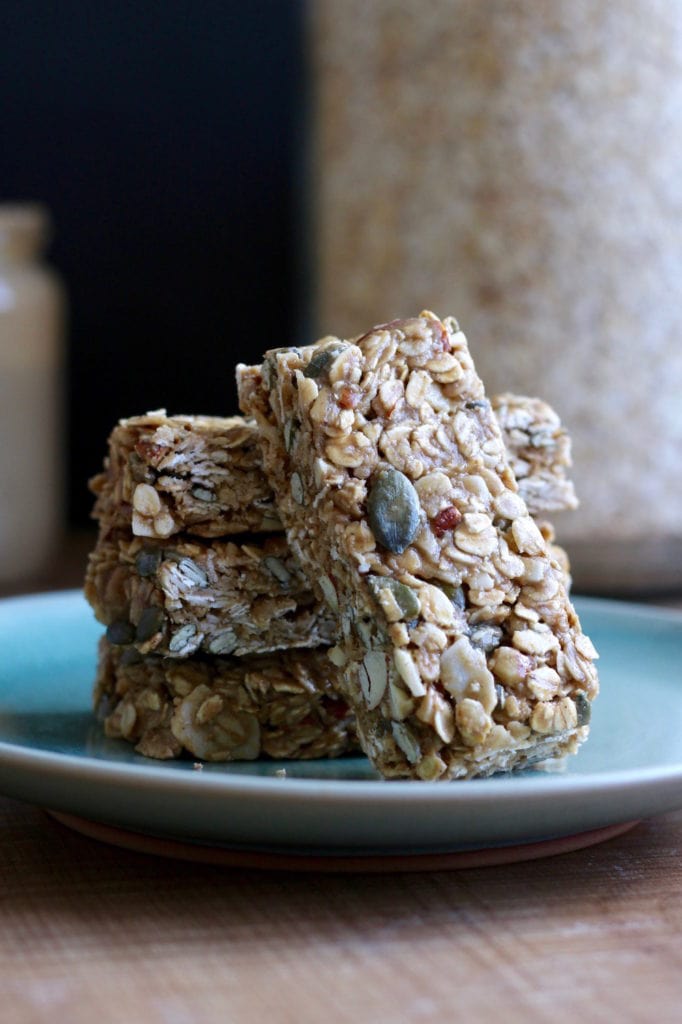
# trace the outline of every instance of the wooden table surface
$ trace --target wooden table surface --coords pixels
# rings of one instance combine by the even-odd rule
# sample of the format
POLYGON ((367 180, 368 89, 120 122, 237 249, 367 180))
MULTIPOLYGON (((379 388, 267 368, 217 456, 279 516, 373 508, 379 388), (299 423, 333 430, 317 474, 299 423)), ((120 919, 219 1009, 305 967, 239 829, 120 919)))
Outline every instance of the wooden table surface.
MULTIPOLYGON (((164 860, 104 845, 67 830, 38 809, 0 797, 0 1023, 63 1022, 67 1024, 204 1024, 308 1024, 495 1022, 676 1022, 682 1019, 682 811, 641 824, 624 836, 582 851, 516 865, 424 874, 334 876, 263 873, 164 860)), ((77 582, 75 569, 59 578, 70 584, 77 582)))

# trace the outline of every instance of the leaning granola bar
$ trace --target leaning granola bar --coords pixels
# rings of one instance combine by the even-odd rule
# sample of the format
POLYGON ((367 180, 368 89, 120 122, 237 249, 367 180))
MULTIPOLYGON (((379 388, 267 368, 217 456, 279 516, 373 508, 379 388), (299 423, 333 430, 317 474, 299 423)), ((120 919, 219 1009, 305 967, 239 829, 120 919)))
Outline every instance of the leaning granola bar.
POLYGON ((242 367, 238 372, 242 410, 258 419, 264 462, 292 548, 318 592, 341 621, 343 638, 331 655, 343 671, 343 688, 357 716, 362 747, 386 777, 446 778, 485 775, 574 752, 587 734, 590 704, 598 689, 593 650, 568 600, 562 571, 518 492, 497 424, 457 322, 425 313, 416 318, 384 324, 351 343, 329 338, 309 348, 276 350, 266 355, 260 376, 242 367))
POLYGON ((154 652, 182 659, 199 651, 217 655, 242 655, 262 653, 283 648, 315 647, 333 642, 338 627, 333 614, 317 602, 283 535, 243 542, 205 542, 174 538, 172 544, 125 535, 101 536, 89 559, 84 592, 100 622, 108 626, 109 639, 120 646, 133 645, 144 654, 154 652))
POLYGON ((134 535, 164 539, 183 530, 196 536, 213 537, 249 532, 271 532, 281 530, 272 493, 261 469, 255 424, 240 417, 166 416, 164 409, 142 416, 121 420, 109 436, 109 452, 103 472, 94 477, 90 485, 97 497, 93 514, 100 522, 103 529, 132 528, 134 535))
POLYGON ((509 459, 510 466, 518 484, 519 492, 532 516, 577 508, 578 503, 572 482, 565 472, 572 464, 570 438, 554 409, 541 399, 505 393, 491 398, 491 404, 500 427, 509 459))
POLYGON ((300 759, 335 757, 357 748, 354 724, 347 705, 334 687, 335 670, 321 651, 301 651, 245 659, 193 658, 182 661, 154 656, 132 656, 102 639, 93 701, 107 736, 128 740, 140 754, 161 759, 175 758, 186 752, 206 761, 252 760, 264 754, 273 758, 300 759))

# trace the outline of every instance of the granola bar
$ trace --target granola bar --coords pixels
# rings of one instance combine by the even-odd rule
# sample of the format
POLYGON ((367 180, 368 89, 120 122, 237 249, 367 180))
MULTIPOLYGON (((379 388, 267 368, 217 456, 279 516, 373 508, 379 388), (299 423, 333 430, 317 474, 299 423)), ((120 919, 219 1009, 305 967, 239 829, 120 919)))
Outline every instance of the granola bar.
POLYGON ((594 650, 568 600, 563 573, 518 491, 497 423, 456 320, 427 314, 377 327, 352 343, 330 338, 304 349, 281 349, 266 354, 261 375, 238 368, 241 409, 258 420, 264 461, 291 547, 318 592, 341 622, 343 637, 330 656, 343 671, 342 687, 357 717, 362 747, 385 777, 447 778, 486 775, 573 752, 587 735, 591 702, 598 690, 594 650))
POLYGON ((109 452, 103 472, 93 478, 90 485, 96 496, 93 516, 99 520, 103 529, 131 528, 134 535, 164 539, 183 530, 197 536, 215 537, 247 532, 271 532, 281 530, 271 490, 261 470, 255 424, 240 417, 166 416, 164 409, 142 416, 121 420, 109 436, 109 452))
POLYGON ((335 757, 357 748, 354 725, 347 705, 333 686, 336 671, 321 651, 300 651, 248 659, 194 658, 182 661, 124 651, 102 639, 93 700, 107 737, 127 739, 141 755, 162 759, 177 758, 185 752, 206 761, 252 760, 264 754, 273 758, 302 759, 335 757))
POLYGON ((122 646, 133 645, 142 653, 158 653, 184 659, 200 650, 215 655, 250 655, 284 648, 315 647, 333 642, 338 627, 334 616, 317 600, 282 534, 245 542, 174 539, 171 547, 155 540, 124 535, 101 536, 89 559, 84 592, 100 622, 107 625, 109 641, 122 646))
POLYGON ((499 424, 509 458, 510 467, 517 481, 519 492, 532 516, 577 508, 578 503, 572 482, 565 472, 572 464, 570 438, 554 409, 541 399, 505 393, 491 398, 491 404, 499 424))
MULTIPOLYGON (((272 491, 262 470, 256 423, 237 416, 228 418, 183 416, 168 417, 163 410, 120 421, 111 434, 104 470, 90 481, 96 498, 93 514, 103 530, 131 529, 134 535, 164 539, 180 531, 203 537, 218 537, 247 532, 274 532, 282 529, 272 491)), ((570 441, 555 412, 542 400, 505 394, 492 399, 522 496, 533 515, 577 507, 574 490, 565 470, 570 466, 570 441)))

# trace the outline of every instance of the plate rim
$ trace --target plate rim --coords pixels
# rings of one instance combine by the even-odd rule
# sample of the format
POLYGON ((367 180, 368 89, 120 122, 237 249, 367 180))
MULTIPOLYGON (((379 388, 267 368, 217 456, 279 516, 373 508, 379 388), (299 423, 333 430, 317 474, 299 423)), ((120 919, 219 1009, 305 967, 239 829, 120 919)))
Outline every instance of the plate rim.
MULTIPOLYGON (((682 809, 682 761, 575 774, 539 771, 525 774, 493 776, 481 779, 458 779, 450 783, 364 778, 305 777, 246 774, 241 772, 174 770, 166 764, 120 762, 83 753, 62 753, 0 739, 0 793, 40 806, 45 804, 67 813, 86 814, 78 804, 84 793, 89 801, 114 787, 116 804, 132 796, 147 807, 173 796, 180 802, 202 805, 201 821, 208 810, 248 807, 247 814, 255 812, 298 813, 312 822, 330 821, 335 815, 366 823, 379 816, 394 821, 396 805, 423 821, 431 815, 471 818, 470 809, 477 810, 483 819, 494 820, 496 807, 504 806, 507 815, 518 813, 527 819, 543 809, 557 820, 559 810, 573 821, 589 815, 596 826, 682 809), (49 800, 48 791, 71 793, 70 799, 49 800), (45 799, 35 796, 44 777, 45 799)), ((633 620, 663 624, 682 630, 682 610, 580 595, 575 598, 579 614, 592 610, 615 615, 624 628, 633 620)), ((84 601, 81 589, 43 592, 0 599, 0 625, 3 611, 10 614, 29 604, 70 606, 84 601)), ((136 826, 118 812, 102 814, 100 819, 123 828, 136 826)), ((307 840, 305 848, 335 849, 339 844, 307 840)), ((396 840, 379 841, 382 850, 403 848, 396 840)), ((265 842, 266 848, 280 848, 280 837, 265 842)), ((350 845, 367 849, 366 841, 358 840, 350 845)), ((538 837, 544 835, 538 814, 538 837)))

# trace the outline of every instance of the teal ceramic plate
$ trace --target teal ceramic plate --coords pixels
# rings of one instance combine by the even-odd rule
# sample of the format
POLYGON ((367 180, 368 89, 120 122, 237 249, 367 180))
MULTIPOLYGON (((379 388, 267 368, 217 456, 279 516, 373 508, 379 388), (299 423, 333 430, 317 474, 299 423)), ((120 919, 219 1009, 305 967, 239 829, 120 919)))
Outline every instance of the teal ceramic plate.
POLYGON ((592 738, 561 774, 534 772, 456 783, 381 782, 362 757, 310 763, 259 762, 207 766, 195 772, 190 761, 158 763, 136 755, 123 742, 106 740, 90 715, 90 696, 99 628, 79 592, 61 592, 0 601, 0 793, 118 827, 182 840, 240 848, 330 854, 443 852, 533 842, 601 828, 682 807, 682 613, 589 599, 576 601, 585 628, 601 652, 602 693, 594 707, 592 738), (275 774, 286 767, 286 778, 275 774))

